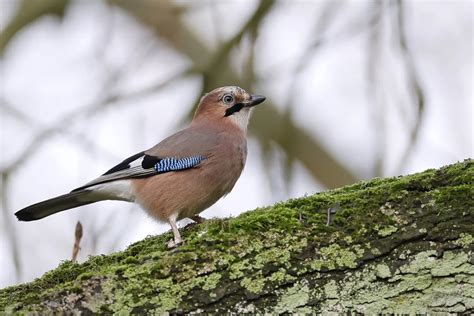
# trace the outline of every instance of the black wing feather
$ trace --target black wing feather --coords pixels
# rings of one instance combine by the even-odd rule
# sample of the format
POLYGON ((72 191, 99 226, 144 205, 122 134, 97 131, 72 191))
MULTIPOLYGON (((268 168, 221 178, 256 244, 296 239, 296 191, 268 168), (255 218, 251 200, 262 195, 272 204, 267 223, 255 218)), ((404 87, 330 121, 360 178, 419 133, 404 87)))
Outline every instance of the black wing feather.
POLYGON ((129 168, 130 168, 130 163, 145 155, 145 154, 142 150, 142 152, 136 154, 126 159, 103 174, 103 175, 107 175, 122 170, 129 168))
POLYGON ((75 192, 100 184, 117 180, 147 177, 167 172, 184 170, 195 167, 197 165, 205 158, 201 156, 193 156, 180 158, 170 157, 166 157, 164 158, 145 154, 142 152, 125 159, 124 161, 112 168, 101 176, 70 192, 75 192))
POLYGON ((154 168, 154 166, 162 160, 162 158, 145 154, 142 161, 142 168, 146 169, 153 168, 154 168))

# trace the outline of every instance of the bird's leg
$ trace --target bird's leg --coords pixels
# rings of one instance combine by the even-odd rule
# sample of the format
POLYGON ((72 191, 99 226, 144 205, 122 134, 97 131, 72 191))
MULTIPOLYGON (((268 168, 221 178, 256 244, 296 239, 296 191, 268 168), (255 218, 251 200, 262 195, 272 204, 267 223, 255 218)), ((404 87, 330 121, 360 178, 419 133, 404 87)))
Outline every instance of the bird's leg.
POLYGON ((172 229, 174 237, 174 239, 171 239, 167 244, 168 248, 174 248, 178 246, 182 243, 182 239, 181 238, 180 233, 176 224, 176 218, 172 216, 172 217, 169 218, 168 221, 172 229))
POLYGON ((203 222, 207 219, 203 217, 202 217, 199 215, 195 215, 191 217, 192 220, 198 224, 204 223, 203 222))

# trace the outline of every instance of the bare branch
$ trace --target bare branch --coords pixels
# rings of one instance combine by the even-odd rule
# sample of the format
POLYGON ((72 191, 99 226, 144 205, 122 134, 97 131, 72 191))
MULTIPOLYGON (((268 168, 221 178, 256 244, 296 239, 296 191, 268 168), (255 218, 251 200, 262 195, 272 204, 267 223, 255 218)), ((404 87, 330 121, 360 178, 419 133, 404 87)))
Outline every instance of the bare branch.
POLYGON ((68 4, 68 0, 53 0, 33 1, 23 0, 18 6, 15 14, 7 25, 3 26, 0 35, 0 56, 2 56, 5 49, 15 35, 23 29, 41 17, 47 15, 51 15, 62 16, 68 4))
POLYGON ((296 157, 318 181, 328 188, 334 188, 343 184, 354 183, 357 179, 348 169, 328 153, 319 142, 315 139, 307 132, 293 122, 291 118, 280 113, 271 105, 271 101, 268 99, 266 106, 255 112, 252 119, 255 123, 250 125, 250 132, 261 141, 266 142, 274 142, 286 150, 286 153, 290 153, 296 157), (286 130, 282 131, 281 126, 287 126, 286 130), (291 139, 286 136, 289 134, 293 135, 291 139))

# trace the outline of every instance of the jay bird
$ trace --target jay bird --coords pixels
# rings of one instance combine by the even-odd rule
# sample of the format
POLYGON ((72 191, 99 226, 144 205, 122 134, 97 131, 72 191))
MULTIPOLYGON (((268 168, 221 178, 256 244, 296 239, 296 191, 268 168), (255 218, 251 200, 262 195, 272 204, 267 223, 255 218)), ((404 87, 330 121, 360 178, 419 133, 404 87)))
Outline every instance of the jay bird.
POLYGON ((176 222, 184 218, 190 218, 197 222, 204 220, 198 215, 232 190, 244 167, 247 153, 246 138, 247 127, 252 108, 265 100, 265 96, 248 94, 244 89, 236 86, 227 86, 218 88, 203 96, 192 120, 188 127, 168 137, 153 147, 129 157, 97 178, 68 193, 27 207, 15 213, 19 221, 33 221, 69 209, 104 200, 119 200, 137 203, 156 220, 170 223, 174 238, 167 243, 170 248, 179 245, 182 241, 176 222))

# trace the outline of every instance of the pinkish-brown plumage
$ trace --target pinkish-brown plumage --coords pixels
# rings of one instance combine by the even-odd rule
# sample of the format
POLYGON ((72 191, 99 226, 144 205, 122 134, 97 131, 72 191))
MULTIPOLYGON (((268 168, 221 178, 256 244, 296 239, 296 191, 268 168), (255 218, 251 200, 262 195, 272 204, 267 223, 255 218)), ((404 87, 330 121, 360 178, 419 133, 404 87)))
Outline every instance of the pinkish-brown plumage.
POLYGON ((244 167, 247 153, 246 138, 247 124, 253 107, 266 99, 262 96, 252 96, 239 87, 229 86, 216 89, 202 97, 192 121, 188 127, 168 137, 152 148, 128 158, 98 178, 64 195, 32 205, 16 213, 18 219, 28 221, 42 218, 63 210, 103 200, 120 200, 136 202, 157 220, 169 222, 175 238, 168 244, 172 247, 182 242, 176 224, 177 220, 187 217, 200 221, 198 214, 213 204, 233 188, 244 167), (168 163, 158 169, 159 161, 168 163))
POLYGON ((201 121, 172 136, 145 153, 157 156, 166 156, 171 154, 178 157, 184 157, 197 154, 206 158, 196 167, 183 171, 171 172, 155 177, 132 180, 133 189, 137 198, 137 202, 155 218, 164 221, 174 214, 178 220, 186 217, 190 218, 206 209, 231 190, 239 177, 244 166, 247 152, 245 134, 232 123, 213 124, 209 127, 206 122, 201 121), (178 195, 186 198, 176 199, 178 195))

